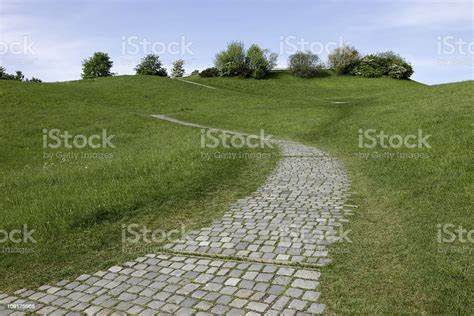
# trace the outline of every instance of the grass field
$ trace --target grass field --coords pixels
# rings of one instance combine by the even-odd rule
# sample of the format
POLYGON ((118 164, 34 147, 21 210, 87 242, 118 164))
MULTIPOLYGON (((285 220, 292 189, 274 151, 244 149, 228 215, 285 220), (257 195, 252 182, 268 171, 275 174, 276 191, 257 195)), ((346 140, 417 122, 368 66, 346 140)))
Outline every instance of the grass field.
POLYGON ((187 80, 219 88, 214 90, 171 79, 127 76, 91 81, 38 85, 0 81, 0 102, 2 109, 2 151, 1 155, 2 189, 1 222, 12 228, 26 222, 38 228, 37 249, 33 255, 0 256, 2 290, 28 286, 106 266, 127 257, 120 250, 120 224, 137 223, 172 229, 182 224, 197 227, 218 216, 235 197, 249 192, 258 186, 274 164, 274 160, 204 160, 200 158, 199 132, 149 119, 147 114, 167 114, 180 119, 212 126, 254 133, 264 129, 266 133, 320 147, 343 161, 352 179, 353 203, 359 206, 348 227, 352 243, 336 244, 332 249, 333 264, 324 269, 321 294, 332 313, 388 313, 473 314, 472 290, 474 286, 474 244, 458 241, 440 244, 437 240, 438 224, 454 224, 468 230, 474 230, 472 153, 474 85, 473 81, 435 86, 426 86, 415 82, 351 77, 331 77, 306 80, 296 78, 284 73, 276 73, 264 80, 192 77, 187 80), (69 161, 52 165, 43 158, 42 128, 57 128, 84 134, 98 133, 104 128, 116 135, 116 148, 110 161, 69 161), (391 135, 431 135, 428 140, 430 148, 359 148, 360 132, 371 129, 391 135))

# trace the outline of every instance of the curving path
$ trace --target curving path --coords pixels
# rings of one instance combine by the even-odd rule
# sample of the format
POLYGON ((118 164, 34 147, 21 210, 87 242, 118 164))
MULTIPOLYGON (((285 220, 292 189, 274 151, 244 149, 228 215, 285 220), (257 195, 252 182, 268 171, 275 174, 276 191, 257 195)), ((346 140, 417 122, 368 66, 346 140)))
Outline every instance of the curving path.
MULTIPOLYGON (((338 240, 339 230, 352 212, 346 209, 344 204, 349 195, 349 181, 340 163, 318 149, 289 141, 276 140, 277 145, 281 148, 282 158, 263 186, 249 196, 234 203, 220 220, 215 221, 211 226, 190 233, 182 240, 165 245, 163 253, 144 256, 131 262, 89 275, 83 275, 73 281, 62 281, 53 286, 45 285, 35 291, 19 289, 14 296, 0 295, 0 315, 13 313, 34 312, 39 314, 58 315, 90 314, 105 315, 135 314, 146 315, 160 314, 203 315, 275 315, 314 314, 324 312, 325 305, 320 303, 318 290, 320 274, 317 268, 330 262, 327 245, 338 240), (12 307, 30 307, 25 310, 12 307)), ((159 119, 196 128, 208 128, 197 124, 188 123, 160 115, 154 115, 159 119)), ((243 134, 226 130, 226 133, 243 134)))

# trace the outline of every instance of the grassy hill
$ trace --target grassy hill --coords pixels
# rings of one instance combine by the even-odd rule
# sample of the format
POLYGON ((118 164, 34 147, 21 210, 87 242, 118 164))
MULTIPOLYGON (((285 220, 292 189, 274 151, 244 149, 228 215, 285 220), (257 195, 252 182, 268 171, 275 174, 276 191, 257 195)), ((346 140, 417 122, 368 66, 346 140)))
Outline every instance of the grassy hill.
POLYGON ((426 86, 415 82, 351 77, 332 77, 307 80, 295 78, 285 73, 276 73, 264 80, 194 77, 189 80, 219 89, 215 90, 181 81, 162 78, 127 76, 88 81, 48 84, 26 84, 0 81, 0 101, 2 113, 1 152, 2 193, 0 219, 11 228, 27 222, 38 229, 38 241, 33 255, 0 256, 2 290, 31 285, 109 265, 126 257, 121 251, 120 228, 121 223, 137 223, 170 229, 178 227, 182 223, 195 227, 208 223, 212 217, 218 216, 232 200, 255 189, 275 163, 275 159, 205 160, 200 155, 199 131, 171 125, 150 119, 147 114, 168 114, 176 118, 217 127, 256 133, 263 129, 266 133, 320 147, 343 161, 352 179, 353 203, 360 206, 348 227, 351 243, 335 244, 331 255, 336 261, 323 272, 322 297, 334 313, 472 313, 473 264, 474 244, 469 242, 438 243, 438 224, 453 224, 468 230, 474 229, 472 151, 474 85, 473 81, 435 86, 426 86), (105 129, 115 135, 114 159, 88 161, 82 160, 50 161, 43 158, 42 128, 54 128, 91 135, 105 129), (369 129, 390 135, 429 135, 429 148, 360 147, 360 134, 369 129))

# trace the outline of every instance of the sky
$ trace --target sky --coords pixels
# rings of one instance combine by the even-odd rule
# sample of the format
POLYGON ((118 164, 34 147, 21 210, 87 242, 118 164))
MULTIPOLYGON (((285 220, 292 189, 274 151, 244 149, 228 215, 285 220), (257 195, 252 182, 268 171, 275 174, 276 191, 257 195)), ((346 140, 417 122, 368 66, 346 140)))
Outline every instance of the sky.
POLYGON ((151 1, 131 0, 114 1, 110 0, 54 0, 32 0, 28 1, 0 0, 0 63, 10 74, 21 69, 27 78, 36 77, 48 82, 80 79, 82 61, 97 51, 107 52, 115 64, 111 70, 119 75, 133 74, 135 65, 148 53, 158 54, 164 65, 170 70, 172 62, 178 59, 184 59, 186 72, 212 66, 215 54, 232 41, 242 41, 247 47, 255 43, 278 54, 278 68, 286 68, 288 56, 299 50, 309 50, 325 61, 329 52, 342 44, 353 45, 361 54, 395 51, 411 63, 416 71, 411 79, 428 84, 433 84, 472 80, 474 76, 474 8, 472 0, 369 0, 314 0, 310 1, 288 0, 190 0, 151 1))

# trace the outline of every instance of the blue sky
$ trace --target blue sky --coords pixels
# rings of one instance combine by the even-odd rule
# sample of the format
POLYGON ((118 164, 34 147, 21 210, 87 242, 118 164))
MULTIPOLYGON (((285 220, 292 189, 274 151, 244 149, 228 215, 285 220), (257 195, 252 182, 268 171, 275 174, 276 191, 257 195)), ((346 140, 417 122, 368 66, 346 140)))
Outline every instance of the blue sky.
POLYGON ((133 74, 133 68, 146 53, 158 53, 167 69, 175 59, 185 59, 186 72, 211 66, 216 52, 223 49, 229 41, 236 40, 244 42, 248 46, 254 42, 279 54, 278 67, 285 67, 288 56, 297 49, 312 50, 325 60, 328 52, 341 43, 349 43, 357 48, 362 54, 393 50, 412 63, 415 69, 414 80, 429 84, 443 83, 473 79, 474 51, 474 39, 473 2, 469 0, 448 0, 438 1, 416 0, 370 1, 360 0, 344 1, 340 0, 306 1, 291 0, 279 1, 223 1, 182 1, 178 0, 166 1, 97 1, 56 0, 22 1, 0 0, 0 64, 10 72, 21 69, 27 77, 38 77, 46 81, 59 81, 80 79, 81 61, 97 51, 108 52, 114 62, 113 72, 120 74, 133 74))

